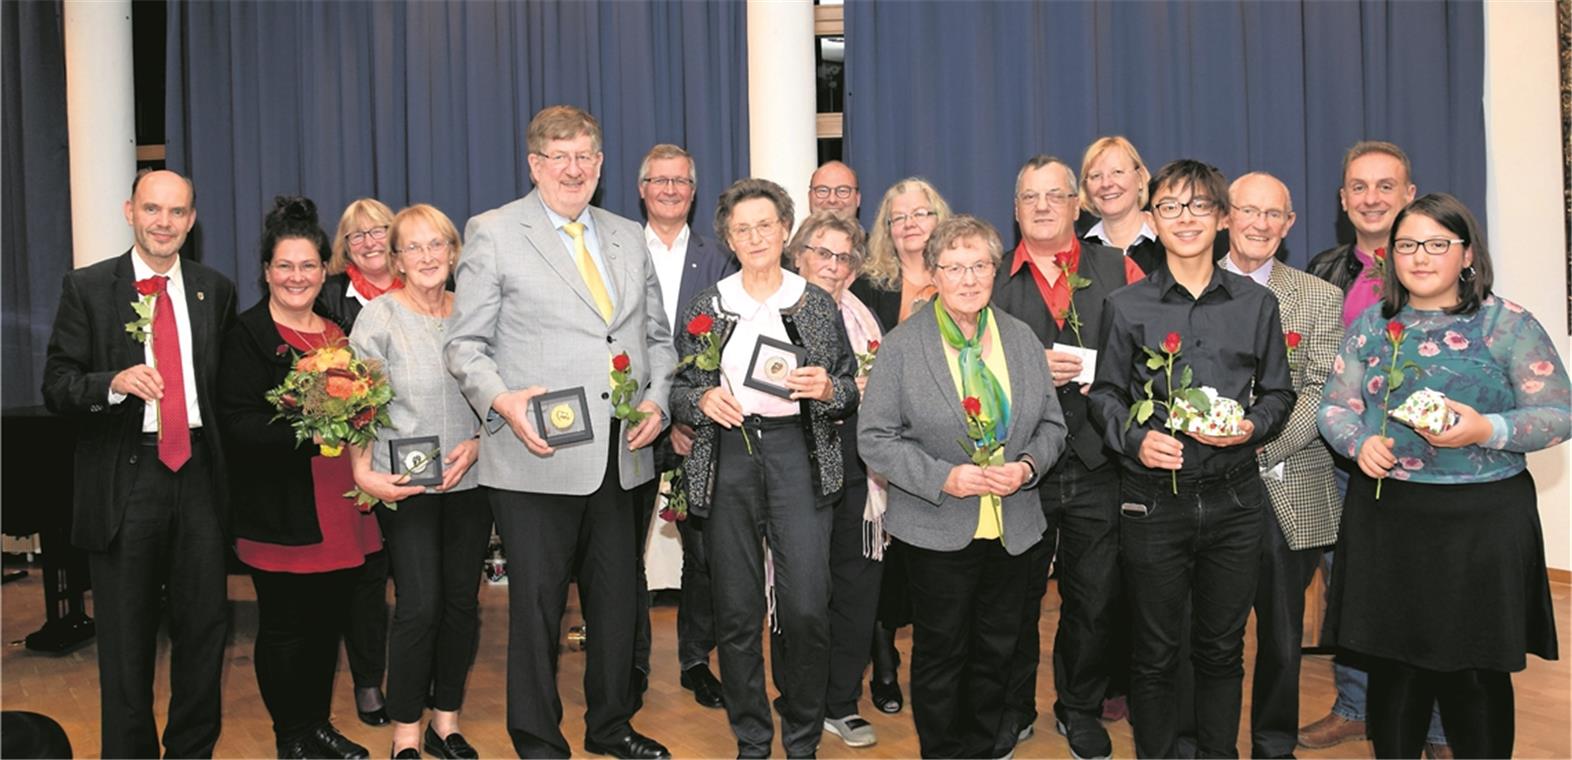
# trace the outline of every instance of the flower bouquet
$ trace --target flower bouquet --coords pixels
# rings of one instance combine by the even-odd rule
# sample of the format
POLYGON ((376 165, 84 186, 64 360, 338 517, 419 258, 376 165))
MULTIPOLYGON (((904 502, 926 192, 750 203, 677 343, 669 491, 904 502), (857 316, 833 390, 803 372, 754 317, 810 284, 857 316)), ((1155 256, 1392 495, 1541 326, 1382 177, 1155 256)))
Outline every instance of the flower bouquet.
POLYGON ((320 451, 323 456, 334 457, 341 455, 344 444, 363 446, 374 441, 379 427, 390 424, 387 407, 394 394, 379 362, 358 359, 346 345, 326 345, 295 357, 292 370, 281 385, 267 392, 266 399, 279 411, 274 419, 288 419, 295 431, 297 444, 320 436, 320 451))

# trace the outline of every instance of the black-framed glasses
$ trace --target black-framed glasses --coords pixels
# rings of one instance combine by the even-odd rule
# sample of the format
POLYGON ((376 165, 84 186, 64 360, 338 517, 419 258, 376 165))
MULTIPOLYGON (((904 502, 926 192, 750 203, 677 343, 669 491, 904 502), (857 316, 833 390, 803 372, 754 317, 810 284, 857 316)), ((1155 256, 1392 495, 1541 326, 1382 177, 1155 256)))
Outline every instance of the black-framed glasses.
POLYGON ((1154 210, 1159 217, 1165 219, 1175 219, 1179 217, 1184 209, 1188 208, 1193 217, 1208 217, 1218 208, 1218 203, 1210 198, 1193 198, 1189 201, 1182 203, 1176 200, 1168 199, 1154 204, 1154 210))
POLYGON ((988 259, 971 265, 954 264, 950 265, 941 265, 937 267, 938 272, 945 277, 949 283, 960 283, 965 281, 967 275, 971 274, 979 280, 989 277, 993 274, 996 268, 996 263, 988 259))
POLYGON ((644 184, 658 187, 664 189, 668 188, 683 189, 690 189, 694 187, 695 183, 691 178, 683 177, 647 177, 642 180, 644 184))
POLYGON ((1053 206, 1061 207, 1070 202, 1074 195, 1057 190, 1040 193, 1028 190, 1020 193, 1016 196, 1016 202, 1023 207, 1035 207, 1041 199, 1046 199, 1053 206))
POLYGON ((858 191, 856 187, 847 185, 832 186, 824 185, 814 185, 810 189, 814 197, 820 200, 824 200, 828 198, 833 194, 837 199, 846 200, 851 198, 853 194, 858 191))
POLYGON ((1456 238, 1439 238, 1420 240, 1405 238, 1396 239, 1393 243, 1393 252, 1399 255, 1411 255, 1415 253, 1422 247, 1429 256, 1439 256, 1447 254, 1451 249, 1453 245, 1462 244, 1464 240, 1456 238))
POLYGON ((389 229, 389 225, 380 225, 369 229, 349 233, 344 236, 347 243, 353 246, 361 243, 368 237, 373 240, 380 241, 386 239, 389 229))
POLYGON ((839 253, 823 247, 813 246, 805 246, 804 251, 813 255, 816 259, 822 263, 827 263, 833 260, 844 266, 851 267, 857 258, 851 253, 839 253))
POLYGON ((914 223, 920 223, 927 220, 936 218, 938 214, 936 211, 929 209, 918 209, 908 214, 898 214, 890 216, 888 224, 891 228, 895 227, 910 220, 914 223))

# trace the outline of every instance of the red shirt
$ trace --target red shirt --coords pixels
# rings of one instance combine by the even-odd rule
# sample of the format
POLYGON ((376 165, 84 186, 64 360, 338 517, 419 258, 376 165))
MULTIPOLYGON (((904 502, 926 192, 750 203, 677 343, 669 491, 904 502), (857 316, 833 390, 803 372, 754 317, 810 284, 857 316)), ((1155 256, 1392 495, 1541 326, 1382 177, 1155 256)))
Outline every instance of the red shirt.
MULTIPOLYGON (((1015 248, 1009 272, 1012 277, 1024 266, 1029 268, 1043 300, 1061 330, 1065 325, 1065 316, 1068 310, 1072 294, 1066 277, 1058 276, 1051 284, 1027 251, 1024 240, 1015 248)), ((1145 274, 1133 260, 1124 256, 1125 284, 1130 284, 1143 278, 1145 274)), ((1068 253, 1078 268, 1078 264, 1081 252, 1080 240, 1072 238, 1071 247, 1059 254, 1068 253)))

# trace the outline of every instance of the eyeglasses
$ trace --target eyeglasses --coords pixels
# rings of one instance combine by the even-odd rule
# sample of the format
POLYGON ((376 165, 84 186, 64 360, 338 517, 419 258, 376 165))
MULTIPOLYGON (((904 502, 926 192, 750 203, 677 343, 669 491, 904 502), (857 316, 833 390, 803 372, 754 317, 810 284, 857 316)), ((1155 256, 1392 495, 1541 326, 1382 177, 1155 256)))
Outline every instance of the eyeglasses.
POLYGON ((695 184, 692 179, 685 177, 647 177, 641 181, 647 185, 652 185, 663 189, 672 188, 680 190, 693 188, 695 184))
POLYGON ((441 258, 450 248, 450 242, 445 239, 436 239, 423 244, 416 242, 412 242, 398 249, 400 254, 413 256, 418 255, 422 250, 441 258))
POLYGON ((780 226, 779 220, 771 220, 752 225, 745 225, 730 228, 730 235, 737 240, 750 239, 755 232, 762 238, 767 239, 774 235, 780 226))
POLYGON ((571 154, 564 152, 549 154, 536 151, 535 155, 540 156, 548 166, 555 170, 559 170, 567 167, 571 161, 575 161, 579 164, 589 166, 598 161, 601 155, 599 152, 591 153, 581 153, 571 154))
POLYGON ((957 284, 965 281, 967 275, 971 274, 979 280, 992 276, 996 268, 996 264, 991 261, 983 261, 968 266, 956 264, 938 266, 937 270, 949 283, 957 284))
POLYGON ((844 200, 850 199, 857 190, 855 186, 842 185, 833 187, 826 185, 814 185, 810 189, 814 197, 821 200, 828 199, 832 193, 838 199, 844 200))
POLYGON ((1131 172, 1121 168, 1119 169, 1114 169, 1106 173, 1099 171, 1094 171, 1087 174, 1084 178, 1084 182, 1089 185, 1101 182, 1105 177, 1114 182, 1120 182, 1131 172))
POLYGON ((909 220, 913 223, 920 223, 934 218, 938 215, 937 212, 930 209, 919 209, 907 214, 898 214, 890 216, 888 223, 891 228, 901 225, 909 220))
POLYGON ((1239 214, 1244 222, 1252 222, 1259 217, 1264 216, 1267 221, 1273 224, 1280 224, 1287 218, 1288 212, 1280 209, 1262 209, 1251 206, 1236 206, 1232 209, 1239 214))
POLYGON ((1159 217, 1166 219, 1175 219, 1179 217, 1184 209, 1188 208, 1193 217, 1206 217, 1211 215, 1218 206, 1217 202, 1208 198, 1192 198, 1189 202, 1182 203, 1171 199, 1158 202, 1154 205, 1154 209, 1159 217))
POLYGON ((269 267, 278 274, 285 277, 293 276, 296 272, 309 277, 323 271, 323 266, 320 262, 306 261, 298 265, 288 262, 271 263, 269 267))
POLYGON ((389 229, 389 225, 382 225, 365 230, 358 231, 346 234, 344 237, 347 243, 352 246, 359 245, 367 238, 377 241, 381 241, 386 239, 389 229))
POLYGON ((1041 199, 1046 199, 1053 206, 1064 206, 1075 196, 1058 190, 1054 190, 1041 194, 1035 191, 1025 191, 1018 194, 1015 199, 1019 205, 1027 207, 1035 207, 1041 199))
POLYGON ((804 251, 812 254, 822 263, 827 263, 833 260, 844 266, 851 266, 856 259, 854 255, 850 253, 839 253, 823 247, 811 246, 805 246, 804 251))
POLYGON ((1393 243, 1393 251, 1399 255, 1413 255, 1422 246, 1427 254, 1431 256, 1441 256, 1449 252, 1453 245, 1465 243, 1465 240, 1454 238, 1432 238, 1423 241, 1405 238, 1398 238, 1393 243))

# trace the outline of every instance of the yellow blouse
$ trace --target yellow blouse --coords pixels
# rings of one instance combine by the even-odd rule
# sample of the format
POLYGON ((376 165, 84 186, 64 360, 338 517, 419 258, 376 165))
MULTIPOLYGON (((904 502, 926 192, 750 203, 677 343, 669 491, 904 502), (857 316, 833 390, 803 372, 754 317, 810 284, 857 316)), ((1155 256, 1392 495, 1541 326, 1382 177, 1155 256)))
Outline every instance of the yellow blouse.
MULTIPOLYGON (((1011 396, 1010 382, 1008 368, 999 338, 996 319, 990 317, 982 344, 982 353, 984 363, 1000 384, 1007 399, 1011 396)), ((1001 512, 1002 502, 998 495, 989 494, 979 497, 979 519, 974 538, 992 540, 1000 539, 1002 535, 1001 512)), ((944 343, 946 361, 959 400, 964 400, 958 350, 951 347, 944 343)), ((993 454, 990 464, 1004 464, 1003 447, 993 454)))

